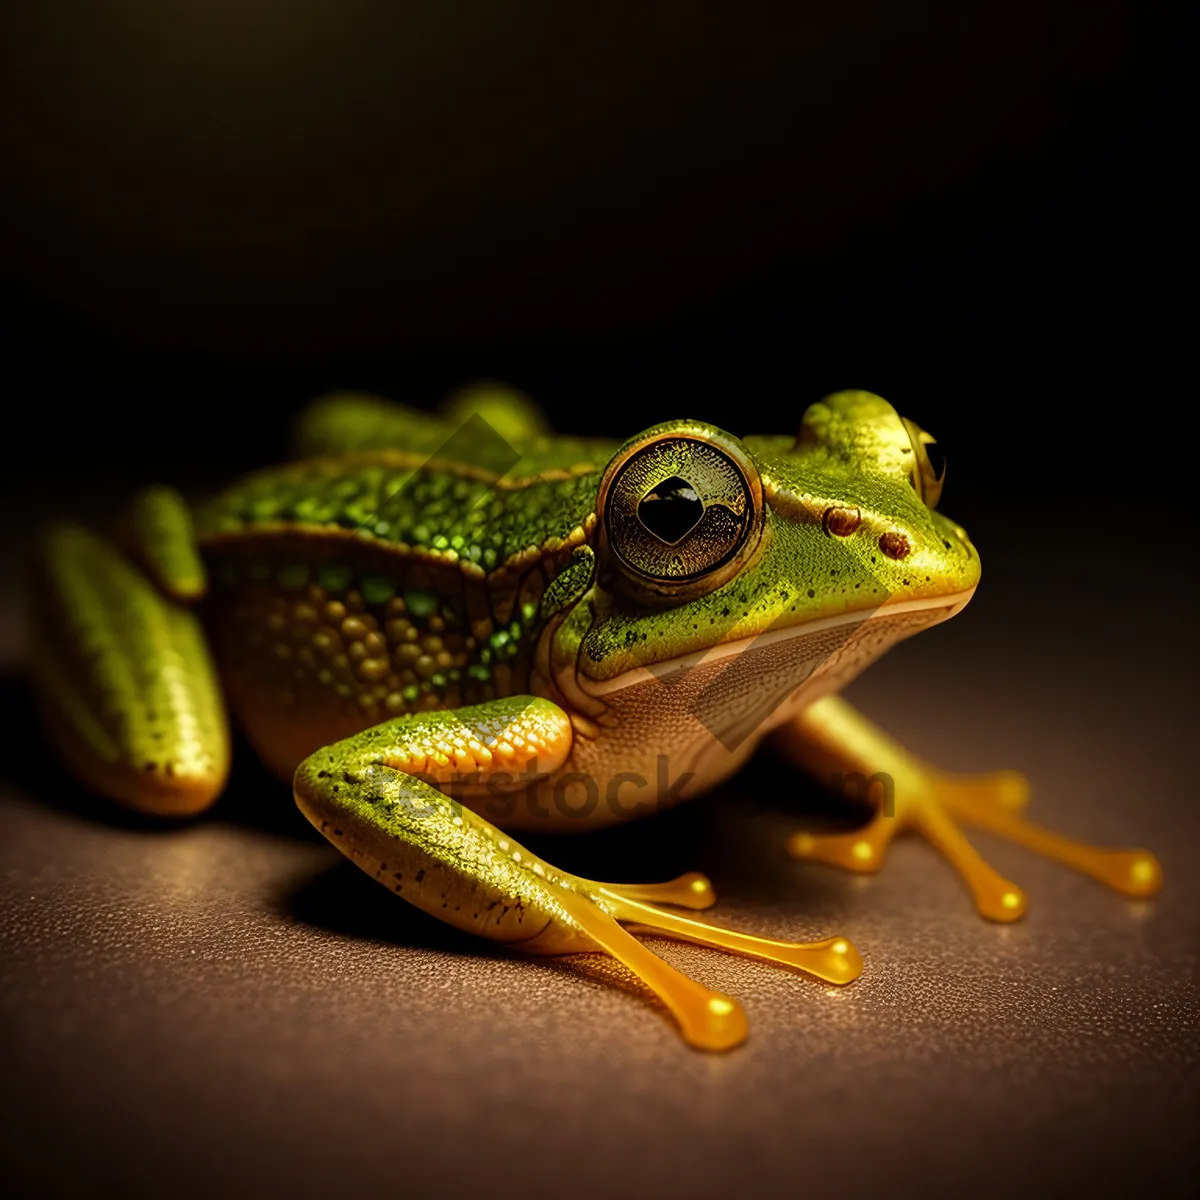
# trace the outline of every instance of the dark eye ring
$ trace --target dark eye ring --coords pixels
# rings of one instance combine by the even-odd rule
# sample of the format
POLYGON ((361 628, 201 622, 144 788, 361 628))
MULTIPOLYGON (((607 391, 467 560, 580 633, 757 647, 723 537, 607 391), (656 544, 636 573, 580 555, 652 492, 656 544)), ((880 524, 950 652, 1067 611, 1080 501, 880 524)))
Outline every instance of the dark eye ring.
POLYGON ((735 438, 700 423, 675 424, 648 431, 622 448, 607 468, 598 499, 602 548, 623 589, 644 597, 677 600, 710 591, 733 575, 759 540, 763 517, 761 483, 755 466, 735 438))

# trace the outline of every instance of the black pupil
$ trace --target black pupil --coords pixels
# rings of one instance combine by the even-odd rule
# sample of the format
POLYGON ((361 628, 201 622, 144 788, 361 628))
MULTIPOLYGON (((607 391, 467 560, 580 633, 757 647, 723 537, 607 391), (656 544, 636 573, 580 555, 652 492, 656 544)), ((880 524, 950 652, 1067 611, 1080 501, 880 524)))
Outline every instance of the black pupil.
POLYGON ((704 512, 704 506, 691 485, 681 477, 675 476, 664 481, 643 498, 638 507, 638 516, 645 527, 659 539, 673 545, 686 535, 700 520, 704 512))
POLYGON ((944 476, 946 465, 946 460, 942 451, 936 442, 930 442, 925 444, 924 448, 934 479, 940 481, 944 476))

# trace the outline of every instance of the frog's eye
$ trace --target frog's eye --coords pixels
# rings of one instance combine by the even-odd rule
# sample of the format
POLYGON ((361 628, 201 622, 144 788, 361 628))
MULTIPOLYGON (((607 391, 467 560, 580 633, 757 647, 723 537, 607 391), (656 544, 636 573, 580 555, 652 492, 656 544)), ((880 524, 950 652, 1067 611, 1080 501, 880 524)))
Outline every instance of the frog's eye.
POLYGON ((753 463, 737 440, 707 425, 674 425, 649 431, 623 448, 611 463, 601 485, 598 509, 602 517, 602 536, 607 558, 625 584, 639 594, 677 600, 711 590, 735 574, 759 540, 762 526, 761 483, 753 463))
POLYGON ((913 465, 909 480, 928 508, 935 509, 941 497, 945 477, 946 460, 935 438, 907 418, 903 422, 908 433, 912 449, 913 465))

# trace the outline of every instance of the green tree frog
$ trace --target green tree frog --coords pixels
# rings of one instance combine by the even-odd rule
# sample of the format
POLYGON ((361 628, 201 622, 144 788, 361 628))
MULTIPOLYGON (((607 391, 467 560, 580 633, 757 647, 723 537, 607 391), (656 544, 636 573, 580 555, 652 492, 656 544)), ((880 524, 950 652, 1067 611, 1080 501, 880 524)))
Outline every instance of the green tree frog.
POLYGON ((858 977, 862 959, 845 936, 795 944, 746 935, 699 918, 715 897, 703 874, 644 884, 594 882, 554 867, 516 840, 521 831, 592 828, 654 811, 713 788, 771 738, 790 762, 817 773, 889 780, 889 802, 852 834, 791 837, 794 856, 874 872, 899 830, 923 834, 958 871, 983 917, 1010 922, 1026 910, 1025 894, 986 863, 960 831, 973 825, 1084 871, 1126 895, 1147 896, 1160 886, 1160 866, 1147 851, 1085 847, 1026 821, 1027 783, 1011 771, 968 777, 945 774, 897 746, 839 696, 840 689, 893 644, 961 612, 980 582, 980 558, 964 530, 937 510, 944 475, 934 439, 874 394, 846 390, 811 405, 793 435, 737 437, 698 420, 665 421, 621 443, 552 437, 525 398, 496 386, 465 390, 434 416, 350 393, 317 400, 298 422, 296 461, 249 476, 193 511, 173 489, 140 493, 111 539, 71 523, 47 529, 36 550, 31 628, 33 675, 45 722, 68 766, 88 788, 138 810, 182 816, 203 811, 224 789, 231 759, 227 706, 264 763, 292 785, 299 810, 328 840, 388 890, 454 926, 536 955, 603 951, 621 962, 661 998, 689 1044, 712 1050, 737 1045, 748 1033, 741 1004, 680 974, 633 935, 642 930, 779 963, 841 985, 858 977))

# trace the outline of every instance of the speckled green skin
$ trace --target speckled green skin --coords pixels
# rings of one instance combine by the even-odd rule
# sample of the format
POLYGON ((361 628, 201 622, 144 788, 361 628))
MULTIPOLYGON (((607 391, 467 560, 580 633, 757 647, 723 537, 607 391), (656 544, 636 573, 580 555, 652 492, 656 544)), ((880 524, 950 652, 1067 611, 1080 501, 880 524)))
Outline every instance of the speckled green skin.
POLYGON ((248 476, 197 510, 196 539, 210 570, 209 625, 239 714, 275 707, 310 732, 269 758, 283 773, 286 759, 325 740, 389 715, 482 702, 522 691, 528 682, 535 642, 556 602, 567 603, 562 584, 578 577, 570 568, 574 553, 590 540, 595 492, 612 444, 550 438, 538 432, 530 413, 513 412, 511 397, 438 419, 367 398, 341 397, 314 405, 299 422, 298 449, 332 446, 335 452, 248 476))
MULTIPOLYGON (((797 437, 739 439, 696 421, 665 422, 623 444, 551 438, 522 399, 495 388, 454 397, 442 418, 413 413, 364 396, 318 401, 299 423, 301 461, 251 475, 192 512, 170 488, 139 495, 112 543, 76 525, 51 531, 37 547, 33 621, 34 674, 49 729, 77 775, 96 790, 146 812, 197 813, 221 793, 230 761, 224 699, 265 763, 291 783, 299 809, 341 851, 393 892, 458 927, 542 953, 600 949, 617 957, 660 995, 693 1045, 724 1050, 746 1037, 745 1016, 737 1002, 683 977, 620 928, 619 921, 806 970, 837 984, 856 978, 862 961, 845 938, 803 945, 757 939, 658 908, 653 901, 700 909, 714 902, 710 885, 699 875, 652 886, 599 884, 554 869, 508 835, 546 817, 575 828, 629 816, 620 787, 658 788, 652 804, 671 804, 728 776, 762 738, 811 704, 807 687, 821 666, 826 622, 867 615, 898 598, 941 617, 963 604, 978 579, 978 559, 962 531, 932 510, 940 490, 917 432, 876 396, 844 392, 808 409, 797 437), (687 657, 709 649, 736 654, 739 642, 752 642, 745 671, 695 675, 717 686, 714 724, 643 668, 689 675, 687 657), (747 735, 736 745, 721 736, 741 723, 747 735), (567 794, 582 785, 587 813, 567 794)), ((839 678, 860 667, 904 631, 862 637, 839 678)), ((855 634, 827 644, 836 656, 855 634)))
MULTIPOLYGON (((315 403, 298 424, 297 449, 326 453, 246 477, 191 513, 170 489, 154 489, 139 497, 123 530, 123 546, 168 600, 200 607, 231 707, 266 761, 284 777, 312 750, 397 715, 453 709, 526 693, 546 696, 573 712, 574 685, 610 684, 629 672, 763 633, 875 609, 896 599, 928 600, 970 592, 978 578, 979 561, 962 530, 923 501, 912 432, 878 396, 843 392, 809 408, 795 437, 735 437, 693 421, 659 425, 624 444, 549 437, 532 407, 511 393, 495 389, 458 396, 441 417, 417 413, 367 397, 339 396, 315 403), (681 592, 648 594, 630 579, 609 544, 596 508, 617 463, 657 439, 682 436, 712 441, 737 459, 755 491, 756 532, 732 570, 681 592)), ((76 583, 52 589, 50 608, 89 628, 113 623, 113 609, 79 598, 105 592, 76 583)), ((108 712, 114 745, 124 740, 121 696, 103 688, 83 706, 108 712)), ((44 680, 74 677, 48 636, 44 680)), ((209 694, 207 658, 190 651, 199 693, 209 694)), ((122 569, 93 557, 94 584, 122 569)), ((80 708, 79 696, 62 696, 59 708, 80 708)), ((177 720, 162 733, 166 742, 181 736, 177 720)))
POLYGON ((1026 783, 1011 772, 951 777, 906 754, 835 693, 894 642, 958 612, 979 581, 979 559, 962 529, 935 511, 942 485, 929 437, 873 394, 844 391, 808 408, 795 436, 737 438, 695 420, 660 423, 623 444, 550 438, 527 401, 493 387, 456 396, 441 418, 413 413, 365 396, 318 401, 299 424, 300 462, 251 475, 195 511, 167 487, 141 493, 112 541, 73 524, 52 529, 37 544, 30 628, 34 678, 46 723, 74 774, 97 791, 140 810, 178 816, 201 811, 222 792, 230 760, 225 701, 266 765, 291 782, 298 807, 325 837, 388 889, 457 927, 541 953, 601 950, 614 956, 657 992, 692 1045, 722 1051, 747 1036, 739 1003, 685 978, 631 936, 621 923, 789 966, 841 985, 858 977, 862 958, 844 937, 797 945, 745 935, 659 907, 702 909, 715 901, 708 880, 694 873, 660 884, 602 884, 555 869, 512 838, 512 830, 590 828, 674 804, 726 780, 768 736, 796 766, 830 777, 890 782, 895 794, 860 831, 792 837, 792 855, 873 871, 899 828, 921 831, 958 869, 984 917, 1009 922, 1024 913, 1025 896, 973 850, 957 823, 975 824, 1086 872, 1131 897, 1153 894, 1162 873, 1149 853, 1083 846, 1023 820, 1026 783))
MULTIPOLYGON (((446 593, 474 585, 507 599, 521 579, 532 583, 512 638, 536 640, 542 629, 538 608, 544 589, 574 561, 563 549, 595 544, 595 494, 616 444, 545 437, 500 439, 488 424, 461 426, 363 398, 310 410, 301 426, 301 446, 332 442, 346 452, 257 474, 236 485, 197 513, 197 535, 209 558, 241 538, 256 543, 275 560, 294 543, 285 536, 298 531, 339 563, 331 582, 343 585, 346 557, 424 567, 446 593), (378 449, 380 441, 404 450, 378 449)), ((766 508, 764 550, 750 566, 716 590, 672 606, 645 606, 606 586, 603 568, 575 595, 572 619, 563 627, 558 657, 581 651, 579 670, 599 680, 729 640, 852 611, 870 611, 894 598, 922 598, 970 590, 978 580, 979 560, 961 528, 923 503, 913 485, 910 437, 890 404, 868 393, 842 393, 808 409, 797 437, 746 437, 742 443, 761 474, 766 508), (834 507, 856 511, 861 523, 852 536, 831 536, 823 517, 834 507), (900 560, 881 552, 879 538, 887 534, 901 535, 910 549, 900 560)), ((396 588, 372 568, 356 572, 363 594, 384 601, 396 588)), ((501 602, 499 616, 508 623, 514 610, 501 602)))
POLYGON ((579 611, 564 637, 575 636, 581 649, 580 670, 591 679, 611 679, 636 666, 647 666, 719 644, 851 612, 870 613, 892 600, 923 599, 969 591, 979 580, 979 558, 961 527, 923 503, 910 481, 912 465, 905 452, 909 439, 892 407, 868 393, 842 393, 808 409, 798 437, 746 437, 741 441, 761 474, 765 504, 764 550, 751 565, 720 588, 679 605, 648 609, 615 596, 597 595, 592 609, 579 611), (860 523, 851 536, 831 535, 825 515, 835 508, 857 512, 860 523), (880 537, 899 534, 910 548, 902 559, 891 558, 880 549, 880 537))
POLYGON ((197 533, 202 547, 216 549, 224 537, 296 529, 308 534, 351 533, 361 542, 394 551, 435 556, 439 564, 464 564, 476 579, 526 550, 538 551, 552 538, 564 540, 590 516, 601 471, 612 448, 602 444, 556 443, 548 439, 518 445, 521 458, 502 476, 487 462, 489 445, 441 426, 436 437, 415 438, 431 447, 358 452, 310 460, 252 475, 197 511, 197 533), (436 452, 446 442, 456 455, 451 461, 436 452))

